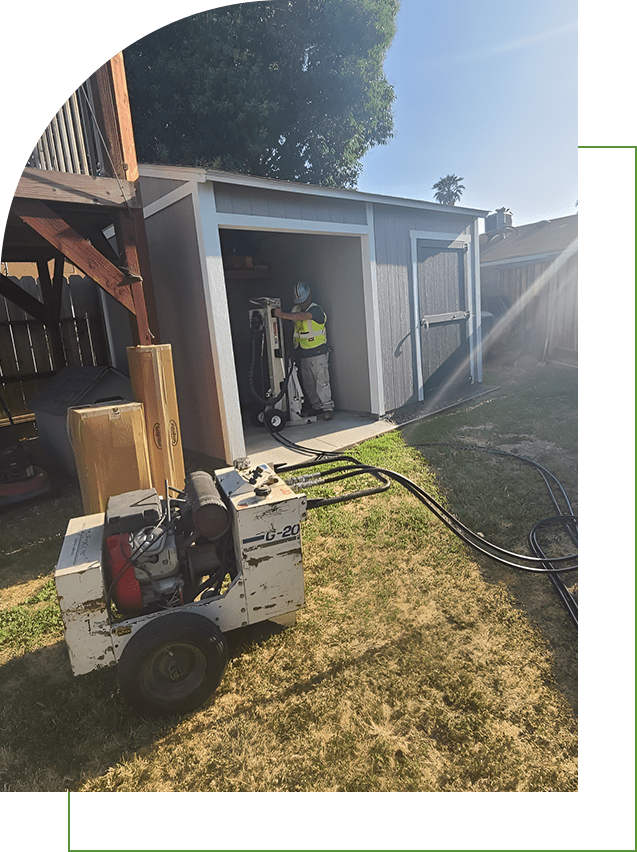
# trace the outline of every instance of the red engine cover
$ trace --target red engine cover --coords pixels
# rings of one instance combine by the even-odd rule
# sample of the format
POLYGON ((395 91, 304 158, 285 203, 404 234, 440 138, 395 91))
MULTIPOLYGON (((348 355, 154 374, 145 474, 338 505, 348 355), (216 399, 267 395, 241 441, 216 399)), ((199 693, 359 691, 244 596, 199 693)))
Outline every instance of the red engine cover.
POLYGON ((113 583, 113 589, 112 596, 122 614, 131 615, 139 614, 143 609, 142 597, 140 583, 136 578, 131 560, 131 550, 128 534, 117 534, 107 538, 106 543, 109 559, 110 578, 113 583))

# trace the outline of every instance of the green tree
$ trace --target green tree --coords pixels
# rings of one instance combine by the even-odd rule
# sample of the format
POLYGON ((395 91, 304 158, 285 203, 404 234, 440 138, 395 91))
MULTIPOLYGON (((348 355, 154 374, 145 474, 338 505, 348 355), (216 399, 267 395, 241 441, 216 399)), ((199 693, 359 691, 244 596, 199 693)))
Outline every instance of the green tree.
POLYGON ((238 4, 193 15, 159 30, 130 46, 124 53, 136 142, 140 161, 203 166, 323 185, 355 186, 361 169, 360 159, 373 146, 386 143, 392 137, 394 92, 384 77, 383 62, 394 35, 399 0, 276 0, 265 2, 238 4))
POLYGON ((453 174, 449 174, 433 185, 432 189, 437 190, 433 196, 439 203, 453 206, 459 201, 465 188, 460 182, 464 179, 453 174))

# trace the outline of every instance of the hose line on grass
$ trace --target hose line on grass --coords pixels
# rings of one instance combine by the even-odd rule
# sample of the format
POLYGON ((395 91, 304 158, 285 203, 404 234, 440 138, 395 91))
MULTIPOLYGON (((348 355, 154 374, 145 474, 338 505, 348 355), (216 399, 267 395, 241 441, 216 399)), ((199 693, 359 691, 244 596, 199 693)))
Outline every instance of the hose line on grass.
POLYGON ((313 487, 360 475, 368 474, 380 479, 383 484, 380 488, 352 492, 336 497, 309 499, 307 505, 309 509, 360 498, 367 494, 387 490, 390 480, 396 481, 420 501, 458 537, 476 551, 505 566, 526 572, 538 574, 548 574, 577 626, 577 604, 562 582, 559 575, 575 571, 579 567, 572 562, 578 558, 576 554, 548 558, 540 547, 537 537, 538 529, 551 523, 560 523, 566 530, 573 543, 577 543, 577 518, 573 513, 570 501, 561 483, 551 472, 533 460, 507 452, 483 447, 466 447, 462 445, 419 445, 424 446, 456 446, 460 449, 472 449, 516 458, 536 468, 542 475, 558 513, 556 517, 543 519, 536 523, 529 535, 530 548, 534 555, 530 556, 509 551, 487 540, 466 526, 450 513, 428 492, 402 474, 372 465, 367 465, 352 457, 329 451, 317 452, 311 448, 296 444, 283 437, 268 425, 269 431, 280 443, 302 454, 312 456, 311 460, 292 465, 280 464, 273 466, 279 475, 315 468, 331 463, 341 466, 321 471, 318 475, 294 477, 286 480, 289 485, 306 488, 313 487), (566 511, 559 505, 553 486, 565 501, 566 511))

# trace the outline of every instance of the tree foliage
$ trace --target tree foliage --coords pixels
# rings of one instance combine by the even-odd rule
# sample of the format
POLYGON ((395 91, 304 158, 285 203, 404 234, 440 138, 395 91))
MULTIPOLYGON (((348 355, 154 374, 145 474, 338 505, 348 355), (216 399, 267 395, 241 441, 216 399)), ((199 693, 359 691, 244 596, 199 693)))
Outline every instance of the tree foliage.
POLYGON ((434 195, 435 200, 440 203, 453 206, 460 199, 465 188, 460 182, 464 179, 453 174, 449 174, 441 179, 431 188, 437 190, 434 195))
POLYGON ((242 3, 197 14, 160 29, 130 46, 124 53, 138 157, 140 161, 204 166, 323 185, 355 186, 361 168, 360 159, 374 145, 386 143, 392 135, 394 93, 384 76, 383 61, 394 34, 399 0, 274 0, 270 2, 242 3))

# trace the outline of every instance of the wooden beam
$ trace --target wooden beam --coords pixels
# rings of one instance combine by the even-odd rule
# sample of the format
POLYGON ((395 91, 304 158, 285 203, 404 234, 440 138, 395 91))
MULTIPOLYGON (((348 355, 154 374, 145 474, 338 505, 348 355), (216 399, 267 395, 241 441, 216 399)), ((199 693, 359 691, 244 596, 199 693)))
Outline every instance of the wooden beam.
POLYGON ((51 351, 55 370, 61 370, 66 365, 64 347, 60 327, 62 288, 64 280, 64 256, 57 254, 55 260, 53 281, 51 278, 48 263, 41 262, 37 264, 40 283, 46 311, 46 325, 51 345, 51 351))
POLYGON ((139 208, 128 210, 134 235, 134 242, 136 246, 139 266, 144 285, 144 294, 150 329, 154 344, 161 343, 154 288, 152 278, 150 258, 148 247, 143 210, 139 208))
POLYGON ((38 199, 47 202, 59 202, 118 207, 141 207, 136 185, 127 180, 50 171, 26 167, 23 172, 15 194, 16 198, 38 199))
POLYGON ((70 261, 127 308, 130 312, 135 313, 135 307, 130 286, 130 280, 124 272, 116 267, 79 234, 75 231, 52 209, 41 201, 22 199, 13 199, 12 211, 44 238, 70 261))
POLYGON ((46 309, 44 304, 34 297, 5 275, 0 272, 0 295, 4 296, 39 322, 46 323, 46 309))
POLYGON ((109 61, 113 92, 115 117, 119 134, 123 164, 126 180, 136 182, 139 178, 138 165, 134 137, 123 54, 120 52, 109 61))
POLYGON ((116 224, 116 237, 120 254, 124 261, 125 265, 135 279, 131 284, 131 289, 134 303, 138 337, 140 345, 150 345, 153 341, 149 326, 142 279, 137 248, 137 235, 134 221, 128 211, 121 211, 116 224))
POLYGON ((97 70, 90 80, 95 92, 94 105, 98 122, 110 156, 109 169, 114 171, 114 176, 126 180, 126 171, 124 167, 124 161, 117 117, 110 62, 108 62, 97 70))

